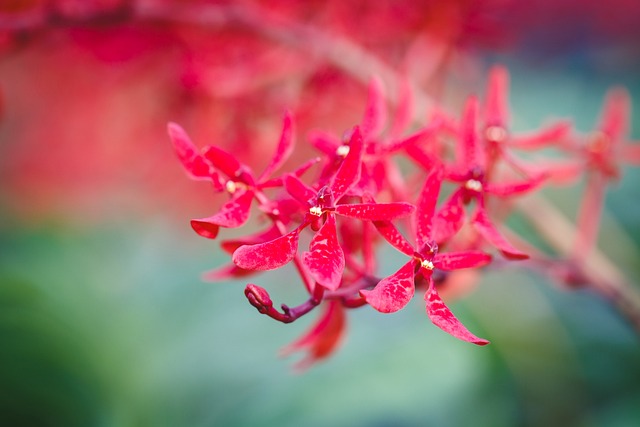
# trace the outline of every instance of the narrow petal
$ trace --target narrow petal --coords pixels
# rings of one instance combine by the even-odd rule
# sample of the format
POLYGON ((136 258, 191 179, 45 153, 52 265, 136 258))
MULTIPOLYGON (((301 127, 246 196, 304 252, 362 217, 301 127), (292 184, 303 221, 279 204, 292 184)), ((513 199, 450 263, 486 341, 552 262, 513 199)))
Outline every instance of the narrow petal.
POLYGON ((477 127, 478 113, 478 100, 474 96, 470 96, 465 104, 461 125, 461 133, 463 161, 467 171, 479 166, 482 167, 485 163, 485 156, 478 137, 477 127))
POLYGON ((548 178, 544 173, 525 181, 513 182, 502 182, 498 184, 492 183, 487 183, 484 188, 486 192, 501 197, 505 197, 524 194, 537 188, 548 178))
POLYGON ((283 127, 280 139, 274 156, 271 161, 259 177, 257 181, 261 183, 271 176, 272 173, 281 167, 291 154, 293 150, 293 127, 291 114, 288 111, 285 115, 283 122, 283 127))
POLYGON ((244 245, 240 247, 233 253, 232 260, 237 266, 246 270, 271 270, 276 269, 290 262, 295 256, 297 252, 300 231, 303 227, 302 225, 291 232, 274 240, 260 244, 252 245, 244 245))
POLYGON ((508 142, 508 145, 519 149, 528 150, 536 150, 545 147, 555 145, 562 145, 569 136, 573 127, 572 122, 565 120, 554 124, 528 135, 523 135, 511 138, 508 142))
POLYGON ((488 216, 483 206, 478 205, 476 212, 472 220, 472 222, 477 231, 490 243, 502 252, 503 255, 507 258, 516 260, 529 258, 529 255, 526 254, 517 249, 506 240, 491 221, 488 216))
POLYGON ((303 260, 311 275, 315 279, 317 283, 331 291, 336 290, 340 285, 345 264, 344 254, 338 240, 336 226, 335 216, 329 214, 326 221, 312 239, 309 248, 309 252, 305 252, 303 256, 303 260))
POLYGON ((461 340, 480 345, 484 345, 489 344, 489 341, 478 337, 473 334, 456 318, 437 293, 433 280, 429 278, 429 288, 424 298, 426 303, 426 309, 428 316, 434 325, 451 335, 461 340))
POLYGON ((441 253, 436 254, 434 261, 435 267, 439 269, 449 271, 468 268, 474 268, 481 267, 490 263, 491 259, 491 255, 485 253, 480 251, 463 251, 465 252, 441 253))
POLYGON ((384 100, 382 83, 379 78, 373 78, 370 83, 369 86, 368 100, 361 126, 362 135, 365 140, 376 138, 381 132, 387 120, 387 112, 386 105, 384 100))
POLYGON ((394 140, 398 139, 403 132, 408 128, 412 120, 413 108, 413 97, 411 85, 407 79, 401 80, 399 100, 391 128, 389 132, 390 139, 394 140))
POLYGON ((508 111, 509 72, 504 66, 494 66, 489 73, 489 82, 486 96, 487 98, 486 104, 485 119, 487 126, 497 126, 505 128, 509 122, 508 111))
POLYGON ((600 221, 604 204, 604 199, 606 184, 603 178, 598 174, 589 174, 578 214, 576 239, 573 256, 582 261, 596 245, 600 226, 600 221))
POLYGON ((376 228, 381 235, 395 248, 401 252, 409 256, 413 256, 415 251, 413 247, 401 233, 397 229, 390 221, 374 221, 373 223, 376 228))
POLYGON ((410 215, 416 209, 412 204, 404 202, 395 202, 380 204, 375 203, 345 204, 337 205, 335 212, 338 214, 353 218, 372 221, 376 220, 389 221, 410 215))
POLYGON ((415 291, 414 281, 415 271, 415 261, 412 259, 392 275, 382 280, 375 286, 373 290, 361 290, 360 293, 373 308, 383 313, 388 313, 395 312, 405 307, 412 298, 415 291))
POLYGON ((306 370, 315 363, 325 358, 336 350, 343 338, 345 329, 346 317, 344 313, 344 309, 339 300, 329 300, 323 307, 322 313, 314 325, 302 336, 297 340, 281 350, 281 355, 286 356, 294 352, 301 351, 307 351, 307 355, 299 362, 295 366, 296 371, 300 372, 306 370))
POLYGON ((242 269, 234 264, 228 264, 223 266, 206 272, 202 274, 202 280, 210 282, 217 282, 231 280, 241 278, 255 273, 255 271, 242 269))
POLYGON ((245 224, 249 217, 251 204, 253 197, 253 191, 236 192, 233 198, 222 206, 219 212, 210 217, 191 220, 191 226, 198 234, 204 237, 213 239, 218 235, 219 227, 232 228, 240 227, 245 224))
POLYGON ((640 165, 640 143, 633 144, 626 144, 620 149, 621 155, 621 160, 626 163, 631 165, 636 166, 640 165))
POLYGON ((208 146, 203 155, 215 168, 221 171, 230 178, 234 178, 238 176, 243 168, 243 166, 233 155, 218 147, 214 146, 208 146))
POLYGON ((251 245, 273 240, 281 236, 277 226, 274 225, 264 231, 234 239, 225 240, 220 242, 220 245, 223 250, 229 254, 232 254, 239 247, 245 245, 251 245))
POLYGON ((364 143, 359 127, 355 127, 349 143, 349 152, 345 157, 335 175, 330 185, 333 194, 336 202, 360 179, 363 148, 364 143))
POLYGON ((212 166, 205 160, 182 127, 175 123, 168 123, 168 132, 177 156, 190 178, 195 179, 204 180, 211 179, 213 176, 217 182, 217 174, 212 166))
POLYGON ((625 138, 627 134, 629 126, 630 106, 630 97, 628 92, 625 88, 618 87, 608 91, 604 102, 604 106, 601 115, 600 130, 610 137, 613 143, 625 138))
POLYGON ((422 248, 428 242, 432 240, 433 236, 433 219, 443 177, 443 169, 438 165, 431 170, 427 177, 419 197, 418 202, 416 216, 416 231, 417 247, 422 248))
POLYGON ((458 232, 464 223, 464 213, 462 195, 462 190, 456 190, 439 210, 433 220, 433 239, 439 244, 445 242, 458 232))
POLYGON ((295 175, 287 174, 284 178, 284 184, 285 188, 290 195, 297 201, 302 205, 308 207, 317 197, 317 192, 305 184, 297 177, 295 175))
POLYGON ((309 135, 309 140, 311 144, 317 149, 328 156, 334 156, 337 150, 342 144, 341 140, 330 134, 324 132, 318 131, 312 131, 309 135))

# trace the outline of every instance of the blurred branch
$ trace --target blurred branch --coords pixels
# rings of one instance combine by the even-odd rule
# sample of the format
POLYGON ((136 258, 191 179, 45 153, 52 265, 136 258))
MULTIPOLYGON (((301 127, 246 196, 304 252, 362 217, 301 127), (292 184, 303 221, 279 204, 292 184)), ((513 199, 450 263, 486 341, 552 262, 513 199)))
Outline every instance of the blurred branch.
MULTIPOLYGON (((640 291, 627 281, 626 277, 620 270, 606 255, 596 248, 579 260, 575 261, 573 266, 584 281, 586 286, 614 305, 640 335, 640 291)), ((572 262, 566 260, 572 258, 574 250, 574 244, 577 231, 574 225, 548 201, 543 197, 536 194, 522 199, 517 203, 520 210, 527 218, 545 240, 560 254, 566 259, 561 262, 572 262)))

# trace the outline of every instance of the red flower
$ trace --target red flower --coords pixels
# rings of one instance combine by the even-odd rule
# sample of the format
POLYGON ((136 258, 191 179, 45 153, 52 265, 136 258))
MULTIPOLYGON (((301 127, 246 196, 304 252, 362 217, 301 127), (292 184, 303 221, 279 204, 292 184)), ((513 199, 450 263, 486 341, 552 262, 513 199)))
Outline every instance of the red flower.
POLYGON ((574 256, 579 259, 584 257, 595 246, 606 187, 609 182, 619 179, 621 164, 640 165, 640 144, 634 144, 628 141, 629 122, 631 106, 628 92, 620 87, 609 91, 605 99, 601 115, 600 122, 595 131, 588 135, 584 143, 574 145, 573 150, 585 161, 587 172, 587 181, 584 194, 578 215, 578 234, 575 245, 574 256))
POLYGON ((432 277, 434 269, 440 269, 446 271, 484 266, 490 262, 491 256, 477 251, 438 254, 438 246, 434 240, 433 218, 443 174, 441 168, 435 168, 429 175, 421 192, 416 215, 416 249, 414 249, 389 221, 379 221, 373 222, 380 232, 395 248, 411 257, 410 261, 404 265, 395 273, 379 282, 373 290, 361 290, 360 292, 371 306, 384 313, 394 312, 403 308, 413 297, 415 288, 414 280, 418 273, 428 281, 428 289, 425 298, 427 314, 433 323, 441 329, 459 339, 481 345, 489 344, 489 341, 476 337, 454 316, 439 296, 432 277))
POLYGON ((280 140, 275 155, 260 176, 254 177, 249 167, 240 163, 233 155, 215 146, 209 146, 200 154, 196 148, 182 128, 174 123, 170 123, 168 129, 177 154, 187 172, 192 178, 210 180, 218 191, 226 190, 231 196, 231 200, 224 204, 218 213, 206 218, 196 219, 191 221, 192 228, 203 237, 216 238, 220 227, 233 228, 243 225, 249 218, 251 202, 255 198, 260 196, 262 189, 273 186, 275 182, 269 181, 271 174, 275 171, 287 160, 293 149, 293 139, 292 120, 290 115, 286 113, 280 140))
POLYGON ((440 243, 448 240, 461 228, 464 222, 464 205, 475 199, 476 207, 471 222, 475 229, 489 242, 501 251, 505 257, 512 259, 525 259, 529 256, 510 244, 502 235, 490 219, 486 209, 486 194, 493 195, 500 197, 507 197, 525 193, 535 189, 543 182, 544 176, 530 178, 523 181, 494 183, 489 181, 489 171, 487 165, 487 154, 478 136, 477 128, 478 104, 476 98, 470 97, 465 106, 461 128, 461 158, 458 165, 448 169, 445 178, 460 184, 437 214, 434 220, 436 231, 435 240, 440 243))
POLYGON ((363 142, 360 132, 356 127, 351 138, 348 153, 329 185, 323 187, 317 192, 308 187, 293 175, 286 175, 284 182, 287 191, 307 210, 304 221, 293 231, 274 240, 256 245, 248 245, 238 248, 233 255, 233 262, 241 268, 252 270, 269 270, 278 268, 292 260, 296 254, 300 232, 308 226, 317 231, 310 244, 309 251, 304 254, 303 261, 314 280, 328 290, 336 290, 340 285, 345 263, 344 254, 338 240, 335 214, 362 220, 390 220, 411 214, 414 208, 411 204, 402 202, 385 204, 366 203, 352 204, 337 203, 358 181, 361 169, 363 142))

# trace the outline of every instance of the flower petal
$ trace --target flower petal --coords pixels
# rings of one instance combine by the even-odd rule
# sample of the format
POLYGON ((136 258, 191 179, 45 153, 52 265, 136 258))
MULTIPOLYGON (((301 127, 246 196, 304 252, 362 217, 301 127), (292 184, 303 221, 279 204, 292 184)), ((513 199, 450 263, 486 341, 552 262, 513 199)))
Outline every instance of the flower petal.
POLYGON ((416 215, 416 236, 418 251, 428 242, 432 240, 432 223, 443 177, 443 169, 437 164, 431 171, 427 177, 419 197, 416 215))
POLYGON ((573 126, 571 122, 567 120, 565 120, 548 126, 529 135, 523 135, 511 138, 507 143, 508 145, 519 149, 528 150, 536 150, 551 145, 559 145, 568 142, 566 140, 570 134, 573 126))
POLYGON ((434 263, 435 267, 439 269, 449 271, 468 268, 474 268, 483 266, 489 264, 492 258, 490 255, 480 251, 463 251, 465 252, 441 253, 435 254, 434 263))
POLYGON ((286 264, 294 258, 297 252, 300 231, 306 223, 285 235, 271 241, 254 245, 244 245, 240 247, 233 253, 232 260, 237 266, 246 270, 260 270, 260 271, 276 269, 286 264))
POLYGON ((173 144, 174 149, 186 172, 192 179, 203 180, 214 178, 214 182, 218 182, 216 171, 214 169, 199 152, 197 148, 193 143, 182 127, 175 123, 168 123, 168 133, 173 144))
POLYGON ((412 298, 415 291, 414 281, 415 273, 415 261, 412 259, 392 275, 382 280, 375 286, 373 290, 361 290, 360 294, 364 297, 368 304, 378 311, 385 313, 395 312, 405 307, 412 298))
POLYGON ((472 96, 467 99, 465 104, 461 124, 461 135, 463 162, 466 169, 471 170, 476 167, 483 167, 485 164, 485 154, 481 145, 477 130, 478 110, 478 101, 476 97, 472 96))
POLYGON ((255 273, 255 271, 242 269, 234 264, 228 264, 218 268, 208 271, 202 274, 202 280, 211 282, 215 282, 231 280, 241 278, 255 273))
POLYGON ((275 239, 281 236, 277 226, 274 225, 263 231, 253 234, 232 239, 228 239, 220 242, 220 245, 223 250, 229 254, 232 254, 239 247, 245 245, 251 245, 261 243, 275 239))
POLYGON ((489 344, 489 341, 478 337, 473 334, 456 318, 437 293, 433 280, 429 278, 429 287, 424 297, 426 304, 426 309, 428 316, 434 325, 453 336, 461 340, 480 345, 484 345, 489 344))
POLYGON ((492 183, 487 183, 484 188, 487 193, 490 193, 499 197, 505 197, 524 194, 537 188, 547 179, 547 175, 543 173, 524 181, 514 182, 505 182, 503 181, 498 184, 492 183))
POLYGON ((506 258, 515 260, 528 259, 530 256, 522 252, 511 245, 496 228, 489 218, 483 206, 478 205, 474 216, 471 221, 477 230, 485 239, 502 252, 502 253, 506 258))
POLYGON ((296 176, 291 174, 287 174, 284 178, 284 184, 285 188, 290 195, 303 206, 309 207, 317 197, 317 192, 305 184, 296 176))
POLYGON ((376 220, 389 221, 409 215, 416 209, 412 204, 404 202, 394 202, 381 204, 374 203, 346 204, 337 205, 334 211, 338 214, 353 218, 372 221, 376 220))
POLYGON ((203 155, 215 168, 221 171, 231 179, 235 178, 239 176, 243 166, 233 155, 218 147, 214 146, 208 146, 203 155))
POLYGON ((387 120, 387 110, 383 95, 383 88, 382 83, 379 78, 373 78, 370 83, 369 86, 368 100, 361 126, 363 138, 366 140, 372 139, 378 137, 382 130, 387 120))
POLYGON ((364 142, 360 131, 357 126, 353 131, 349 144, 349 152, 345 157, 331 182, 330 186, 336 202, 360 179, 363 148, 364 142))
POLYGON ((329 290, 336 290, 340 285, 345 264, 344 254, 338 241, 335 216, 329 214, 326 221, 318 231, 310 242, 309 251, 304 253, 303 260, 311 275, 315 279, 317 283, 329 290))
POLYGON ((445 242, 458 232, 464 223, 464 212, 463 205, 462 190, 460 189, 453 193, 439 210, 433 220, 433 239, 439 244, 445 242))
POLYGON ((300 372, 305 370, 318 361, 327 357, 338 347, 344 335, 346 317, 344 313, 344 309, 339 300, 329 300, 323 307, 322 313, 314 325, 301 337, 297 340, 281 350, 281 355, 286 356, 297 351, 308 351, 307 355, 299 362, 295 366, 296 371, 300 372))
POLYGON ((487 97, 486 104, 485 119, 487 126, 497 126, 505 128, 509 122, 508 111, 509 72, 504 66, 495 66, 490 70, 489 77, 489 82, 486 97, 487 97))
POLYGON ((259 177, 257 181, 263 183, 275 171, 283 165, 292 153, 293 149, 293 127, 291 114, 288 111, 285 115, 283 122, 283 127, 280 139, 274 156, 271 161, 259 177))
POLYGON ((374 221, 373 223, 376 228, 381 235, 395 248, 401 252, 409 256, 413 256, 415 251, 413 247, 401 233, 397 229, 390 221, 374 221))
POLYGON ((222 206, 219 212, 210 217, 191 220, 191 226, 198 234, 204 237, 213 239, 218 235, 219 227, 234 228, 242 226, 249 218, 251 202, 254 195, 252 191, 244 191, 235 193, 233 198, 222 206))
POLYGON ((599 129, 611 138, 613 144, 625 138, 627 134, 629 126, 630 106, 630 97, 628 92, 625 88, 618 87, 608 91, 606 95, 601 115, 601 119, 599 129))

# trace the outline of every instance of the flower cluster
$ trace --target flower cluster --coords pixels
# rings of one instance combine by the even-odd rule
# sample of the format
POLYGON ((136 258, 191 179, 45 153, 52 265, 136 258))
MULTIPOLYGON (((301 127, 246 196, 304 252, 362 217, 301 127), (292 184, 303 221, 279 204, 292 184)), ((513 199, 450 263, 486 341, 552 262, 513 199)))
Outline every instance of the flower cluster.
POLYGON ((585 173, 598 187, 595 197, 589 190, 580 218, 580 254, 592 247, 597 229, 597 214, 606 182, 617 177, 619 160, 640 164, 640 148, 627 142, 629 99, 622 89, 613 90, 607 97, 600 124, 592 134, 579 135, 568 121, 560 121, 528 135, 516 135, 509 130, 508 73, 502 66, 492 68, 484 103, 472 95, 466 100, 460 119, 435 108, 421 128, 408 132, 412 114, 409 96, 403 98, 391 123, 386 123, 387 108, 379 81, 371 82, 368 103, 362 120, 341 138, 318 132, 309 138, 320 155, 288 171, 282 171, 294 148, 293 115, 286 114, 276 151, 266 169, 257 175, 232 154, 212 145, 199 150, 179 125, 171 123, 168 128, 176 153, 191 178, 208 182, 218 192, 227 193, 229 200, 212 216, 191 220, 191 227, 201 236, 214 240, 222 228, 236 228, 247 224, 252 207, 268 220, 264 230, 238 238, 221 241, 221 247, 231 255, 232 263, 207 274, 212 281, 243 277, 293 264, 310 297, 299 306, 275 308, 268 291, 252 283, 245 288, 246 299, 261 313, 287 324, 321 306, 322 312, 314 326, 285 352, 304 350, 309 354, 299 365, 302 369, 333 352, 344 334, 346 310, 367 305, 385 314, 401 310, 413 298, 416 288, 423 290, 427 316, 437 327, 459 339, 482 346, 490 342, 473 334, 458 320, 440 296, 457 269, 482 269, 496 260, 526 260, 530 255, 522 237, 507 233, 502 223, 511 199, 550 184, 573 182, 585 173), (378 277, 376 253, 386 244, 407 256, 408 260, 388 277, 378 277), (563 154, 554 160, 525 161, 517 152, 552 147, 563 154), (308 247, 299 252, 301 236, 308 247))

